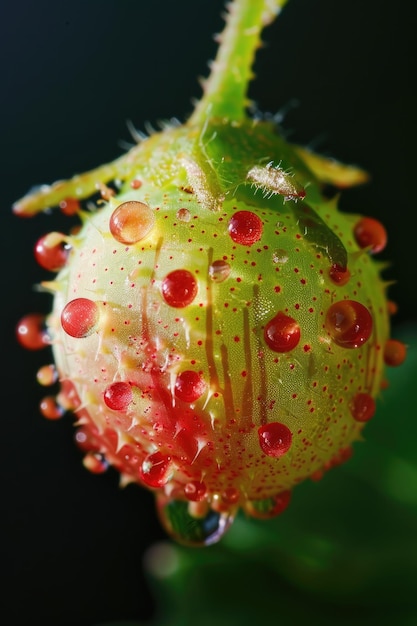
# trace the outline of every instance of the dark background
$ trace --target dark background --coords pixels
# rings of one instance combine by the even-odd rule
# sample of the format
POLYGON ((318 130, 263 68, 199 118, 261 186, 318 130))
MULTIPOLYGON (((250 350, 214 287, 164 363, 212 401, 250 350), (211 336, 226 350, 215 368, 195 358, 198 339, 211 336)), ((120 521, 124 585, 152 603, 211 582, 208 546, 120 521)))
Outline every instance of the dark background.
MULTIPOLYGON (((200 93, 198 76, 205 76, 217 48, 212 36, 222 29, 222 0, 142 1, 62 0, 56 3, 28 1, 19 3, 3 2, 0 8, 1 96, 1 239, 3 298, 1 309, 1 352, 3 364, 0 419, 1 499, 1 560, 2 574, 0 616, 10 626, 41 623, 45 626, 86 625, 119 619, 151 619, 156 606, 143 570, 143 557, 148 547, 164 536, 154 512, 152 495, 134 486, 120 491, 115 473, 93 476, 81 466, 81 454, 74 444, 72 418, 50 423, 39 415, 38 404, 45 392, 35 381, 36 370, 51 359, 48 354, 27 352, 17 345, 13 331, 19 318, 30 311, 48 312, 50 299, 33 288, 45 275, 32 258, 35 240, 50 230, 67 229, 60 214, 23 220, 12 215, 11 204, 34 186, 70 176, 116 158, 131 141, 127 119, 143 132, 146 124, 173 117, 184 121, 200 93)), ((372 174, 369 185, 343 192, 342 208, 381 218, 389 233, 389 243, 381 258, 391 263, 384 276, 394 281, 389 294, 400 305, 391 333, 417 322, 415 164, 416 122, 414 17, 412 0, 354 0, 348 3, 329 0, 291 0, 278 21, 264 31, 265 47, 259 51, 255 67, 257 78, 249 92, 261 111, 285 112, 281 127, 289 140, 309 145, 321 153, 362 166, 372 174)))

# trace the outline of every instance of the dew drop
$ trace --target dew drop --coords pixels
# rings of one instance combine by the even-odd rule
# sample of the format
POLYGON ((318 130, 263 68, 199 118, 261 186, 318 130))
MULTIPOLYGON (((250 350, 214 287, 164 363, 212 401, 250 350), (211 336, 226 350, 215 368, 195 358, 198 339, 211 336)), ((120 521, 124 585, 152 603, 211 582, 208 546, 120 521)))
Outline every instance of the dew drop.
POLYGON ((292 494, 291 489, 280 493, 273 497, 260 500, 247 501, 244 506, 245 512, 255 519, 270 519, 279 515, 287 508, 290 502, 292 494))
POLYGON ((241 495, 240 490, 234 487, 227 487, 221 494, 221 498, 223 503, 230 505, 236 504, 239 502, 241 495))
POLYGON ((92 300, 85 298, 76 298, 68 303, 64 308, 61 315, 61 324, 64 331, 69 335, 76 338, 84 338, 90 335, 96 330, 99 319, 99 310, 97 304, 92 300))
POLYGON ((97 443, 96 439, 90 429, 86 427, 79 427, 76 432, 74 437, 75 443, 79 449, 85 452, 94 451, 98 451, 99 447, 97 443))
POLYGON ((350 272, 346 267, 345 269, 340 266, 336 264, 332 264, 329 271, 329 276, 333 283, 339 286, 343 286, 349 282, 350 276, 350 272))
POLYGON ((389 339, 386 343, 384 349, 384 361, 386 365, 395 367, 401 365, 405 361, 407 353, 406 345, 402 342, 398 340, 393 339, 389 339))
POLYGON ((387 233, 385 228, 381 222, 373 218, 365 217, 356 222, 353 233, 360 248, 370 248, 370 252, 375 254, 380 252, 385 248, 387 241, 387 233))
POLYGON ((176 379, 174 391, 175 391, 175 396, 179 399, 191 403, 196 401, 204 392, 206 387, 206 383, 198 373, 192 370, 185 370, 178 375, 176 379))
POLYGON ((194 481, 189 481, 184 487, 184 493, 187 500, 194 502, 201 502, 205 497, 207 493, 207 488, 204 482, 194 481))
POLYGON ((374 415, 376 410, 376 404, 374 398, 370 394, 364 393, 359 393, 355 395, 350 404, 350 410, 353 417, 356 421, 361 422, 366 422, 370 420, 374 415))
POLYGON ((62 213, 67 216, 72 216, 79 212, 81 207, 80 203, 77 199, 73 198, 68 198, 63 200, 59 202, 59 207, 62 213))
POLYGON ((147 486, 155 488, 159 488, 163 486, 168 482, 172 468, 172 464, 171 457, 163 454, 159 451, 158 451, 147 456, 143 462, 139 472, 140 477, 147 486))
POLYGON ((197 282, 193 274, 187 270, 183 269, 179 269, 173 271, 166 276, 162 282, 161 290, 165 301, 170 306, 177 308, 182 308, 188 306, 195 298, 197 294, 198 288, 197 282))
POLYGON ((106 405, 111 409, 115 411, 126 411, 132 401, 133 397, 132 388, 130 384, 125 382, 116 382, 108 385, 104 392, 104 400, 106 405))
POLYGON ((371 314, 367 308, 359 302, 352 300, 342 300, 331 305, 327 312, 325 322, 325 326, 329 334, 334 342, 341 347, 346 348, 357 348, 364 344, 369 338, 372 332, 373 322, 371 314))
POLYGON ((261 219, 254 213, 250 211, 238 211, 230 218, 228 229, 229 234, 233 241, 240 244, 249 246, 258 241, 262 237, 263 224, 261 219))
POLYGON ((230 274, 231 270, 231 266, 226 261, 222 260, 215 260, 209 267, 209 275, 212 280, 218 282, 222 282, 227 279, 230 274))
POLYGON ((277 422, 272 422, 258 428, 258 434, 260 446, 263 452, 268 456, 278 458, 285 454, 290 449, 292 441, 292 434, 289 428, 284 424, 277 422))
POLYGON ((57 382, 58 378, 58 373, 56 368, 54 364, 50 364, 41 367, 37 373, 37 380, 40 385, 45 386, 50 386, 57 382))
POLYGON ((95 474, 99 474, 103 473, 108 469, 109 465, 104 455, 98 452, 91 451, 86 454, 83 459, 83 464, 86 469, 95 474))
POLYGON ((66 264, 71 247, 67 243, 67 237, 61 233, 57 232, 52 232, 38 239, 34 249, 35 259, 40 266, 49 271, 56 272, 63 268, 66 264))
POLYGON ((55 420, 60 418, 64 415, 65 411, 62 406, 58 404, 55 397, 51 396, 47 396, 41 400, 40 405, 40 411, 42 415, 46 418, 50 420, 55 420))
POLYGON ((38 350, 50 345, 50 339, 46 329, 45 320, 45 316, 37 313, 33 313, 25 316, 18 322, 16 330, 17 339, 24 348, 31 350, 38 350))
POLYGON ((188 209, 184 208, 180 208, 177 212, 176 215, 177 219, 184 222, 189 222, 191 218, 191 213, 188 209))
POLYGON ((134 244, 146 237, 152 229, 155 223, 155 214, 149 206, 139 201, 129 201, 121 204, 114 210, 110 218, 109 225, 110 231, 114 238, 120 243, 130 245, 134 244))
POLYGON ((267 344, 273 351, 283 353, 293 350, 299 342, 300 338, 300 328, 297 321, 281 312, 280 312, 267 323, 264 329, 264 337, 267 344))
POLYGON ((272 259, 273 263, 278 264, 284 264, 288 262, 289 258, 289 256, 286 250, 282 249, 275 249, 272 255, 272 259))
POLYGON ((194 516, 190 513, 190 502, 179 500, 171 500, 162 494, 158 494, 157 499, 157 508, 160 520, 167 533, 176 541, 181 544, 187 546, 201 547, 211 545, 216 543, 222 539, 234 520, 236 511, 234 507, 230 511, 218 512, 208 508, 204 515, 194 516))

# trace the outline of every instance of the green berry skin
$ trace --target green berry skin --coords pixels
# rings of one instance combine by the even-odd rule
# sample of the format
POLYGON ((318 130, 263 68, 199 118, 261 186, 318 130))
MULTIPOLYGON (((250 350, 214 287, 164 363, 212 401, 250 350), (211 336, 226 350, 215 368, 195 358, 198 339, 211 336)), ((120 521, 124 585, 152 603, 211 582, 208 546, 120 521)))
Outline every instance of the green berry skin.
POLYGON ((384 374, 384 347, 389 335, 386 295, 379 264, 355 241, 354 228, 360 216, 340 213, 335 199, 324 199, 314 175, 268 123, 248 121, 237 124, 214 120, 203 129, 188 124, 155 134, 135 147, 121 191, 88 217, 84 215, 82 229, 73 237, 70 258, 54 282, 54 308, 48 319, 55 360, 62 379, 71 381, 77 395, 79 423, 112 465, 119 469, 126 481, 135 481, 175 499, 186 499, 188 484, 204 484, 204 499, 219 506, 223 494, 233 494, 234 505, 272 498, 343 459, 353 442, 361 439, 364 422, 356 418, 354 406, 358 394, 373 401, 378 395, 384 374), (148 218, 146 234, 133 244, 120 243, 109 230, 115 210, 126 202, 143 203, 148 218), (74 337, 64 331, 61 316, 67 303, 82 297, 97 303, 98 319, 88 336, 74 337), (103 402, 108 387, 117 382, 129 383, 133 400, 119 411, 103 402), (327 312, 337 302, 349 328, 342 344, 327 312), (182 373, 190 372, 202 382, 196 391, 190 383, 181 391, 182 373), (295 322, 291 331, 272 322, 278 314, 295 322), (270 424, 281 424, 284 442, 278 431, 267 432, 270 424), (169 283, 167 276, 179 271, 180 283, 169 283), (351 302, 358 304, 358 319, 350 320, 352 309, 351 302))

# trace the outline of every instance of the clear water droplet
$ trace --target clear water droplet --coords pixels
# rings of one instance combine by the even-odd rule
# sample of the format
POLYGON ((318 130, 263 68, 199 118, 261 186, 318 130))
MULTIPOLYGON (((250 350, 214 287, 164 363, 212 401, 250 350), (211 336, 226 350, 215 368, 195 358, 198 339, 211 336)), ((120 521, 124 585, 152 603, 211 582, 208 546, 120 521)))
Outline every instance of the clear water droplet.
POLYGON ((200 516, 193 516, 190 512, 189 502, 181 500, 173 500, 162 494, 158 494, 156 499, 157 509, 161 523, 168 534, 176 541, 181 544, 188 546, 201 547, 211 545, 220 541, 232 524, 234 520, 236 512, 236 507, 232 507, 227 512, 217 512, 208 507, 206 513, 200 516))

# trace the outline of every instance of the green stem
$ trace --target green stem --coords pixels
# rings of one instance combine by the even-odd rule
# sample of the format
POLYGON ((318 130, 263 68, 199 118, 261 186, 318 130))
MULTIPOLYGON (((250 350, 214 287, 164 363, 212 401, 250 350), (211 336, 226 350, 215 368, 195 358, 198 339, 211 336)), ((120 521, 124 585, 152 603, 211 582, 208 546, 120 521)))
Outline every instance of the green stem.
POLYGON ((229 3, 225 27, 219 38, 219 48, 215 59, 210 69, 210 74, 203 85, 203 96, 196 106, 190 118, 189 123, 203 123, 207 116, 239 121, 244 119, 246 115, 248 86, 253 77, 252 68, 256 51, 261 45, 261 34, 264 28, 274 21, 287 0, 233 0, 229 3))

